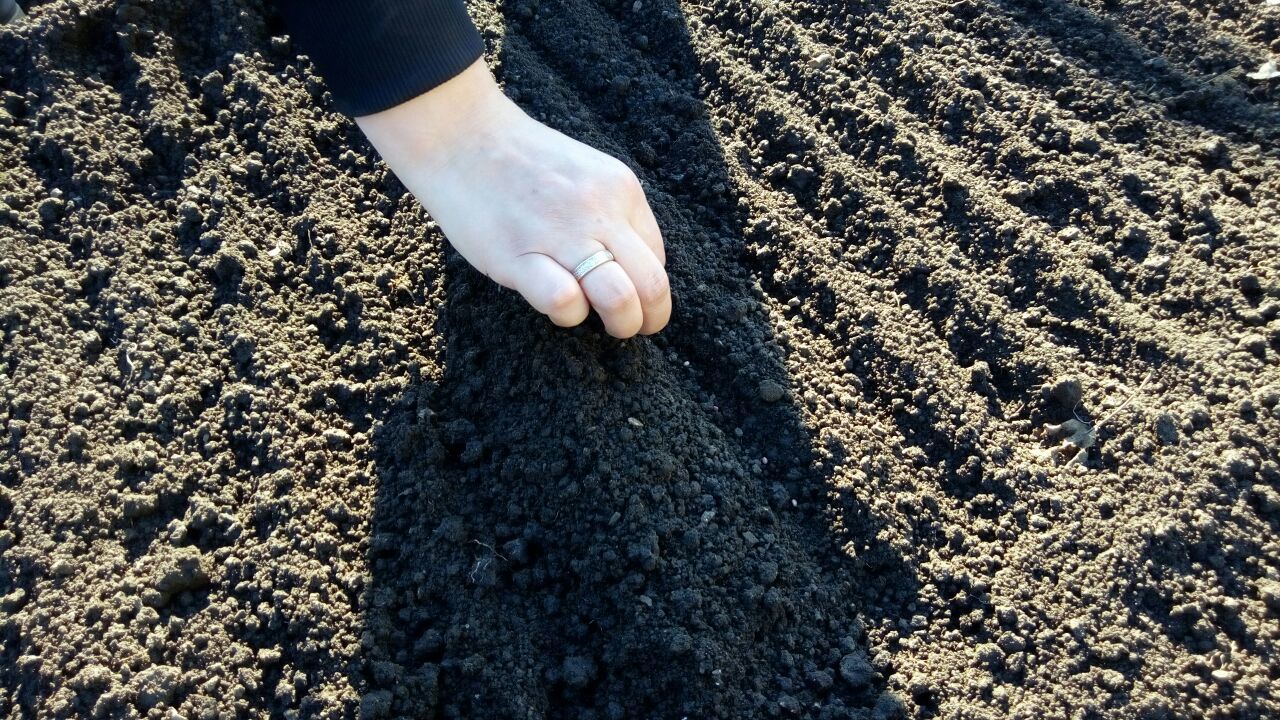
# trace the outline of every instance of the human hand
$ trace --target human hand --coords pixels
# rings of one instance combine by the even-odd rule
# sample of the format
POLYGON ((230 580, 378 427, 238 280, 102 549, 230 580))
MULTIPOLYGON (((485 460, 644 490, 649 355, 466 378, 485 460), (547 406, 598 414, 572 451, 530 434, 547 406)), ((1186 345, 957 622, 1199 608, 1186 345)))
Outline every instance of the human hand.
POLYGON ((562 327, 578 325, 595 307, 611 336, 623 338, 660 331, 670 319, 671 303, 662 236, 637 178, 624 163, 533 120, 503 94, 481 59, 457 76, 420 96, 382 112, 356 118, 358 124, 400 180, 430 212, 450 242, 469 263, 496 282, 520 293, 532 306, 562 327), (612 252, 616 260, 599 266, 577 281, 571 271, 577 264, 603 248, 612 252))

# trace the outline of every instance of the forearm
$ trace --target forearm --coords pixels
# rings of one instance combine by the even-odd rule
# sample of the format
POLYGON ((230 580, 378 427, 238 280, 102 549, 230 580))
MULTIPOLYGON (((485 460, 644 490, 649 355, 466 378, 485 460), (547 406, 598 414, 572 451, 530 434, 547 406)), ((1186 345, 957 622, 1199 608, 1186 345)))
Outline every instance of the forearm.
POLYGON ((456 154, 466 152, 472 145, 488 143, 486 139, 498 134, 523 112, 502 93, 482 58, 476 60, 460 73, 427 92, 382 111, 357 117, 356 122, 388 164, 400 174, 408 173, 411 165, 416 178, 402 177, 405 182, 422 186, 440 168, 450 163, 456 154))

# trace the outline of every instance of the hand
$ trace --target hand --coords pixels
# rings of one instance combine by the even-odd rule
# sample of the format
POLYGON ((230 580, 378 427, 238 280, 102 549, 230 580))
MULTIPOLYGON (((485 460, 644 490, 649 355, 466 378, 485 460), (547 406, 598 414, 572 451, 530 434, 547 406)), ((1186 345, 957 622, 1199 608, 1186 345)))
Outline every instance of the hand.
POLYGON ((610 334, 620 339, 660 331, 670 319, 671 303, 662 237, 638 180, 624 163, 533 120, 502 93, 481 59, 457 76, 424 94, 382 112, 355 119, 392 170, 437 221, 451 244, 477 269, 500 284, 519 292, 532 306, 562 327, 578 325, 595 307, 610 334), (600 249, 610 250, 616 258, 575 281, 571 269, 600 249))

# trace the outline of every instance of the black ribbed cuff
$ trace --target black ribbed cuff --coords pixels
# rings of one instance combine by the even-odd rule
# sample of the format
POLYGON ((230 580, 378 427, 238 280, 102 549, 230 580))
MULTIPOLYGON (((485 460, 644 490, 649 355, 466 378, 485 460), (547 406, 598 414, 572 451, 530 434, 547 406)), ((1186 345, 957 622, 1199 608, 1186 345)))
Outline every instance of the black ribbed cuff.
POLYGON ((328 85, 338 111, 354 116, 372 114, 414 98, 457 75, 483 54, 484 45, 461 0, 375 0, 358 4, 325 0, 279 0, 287 25, 302 51, 309 55, 328 85))

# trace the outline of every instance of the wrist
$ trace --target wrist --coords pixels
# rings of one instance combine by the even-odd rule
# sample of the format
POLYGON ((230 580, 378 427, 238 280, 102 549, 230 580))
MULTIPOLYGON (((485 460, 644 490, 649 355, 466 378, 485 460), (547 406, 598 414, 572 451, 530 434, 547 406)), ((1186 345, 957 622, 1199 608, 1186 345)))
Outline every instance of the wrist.
POLYGON ((424 93, 384 111, 355 118, 358 125, 398 177, 408 185, 427 181, 470 145, 492 133, 496 126, 508 121, 514 113, 523 113, 501 90, 481 57, 456 76, 424 93))

